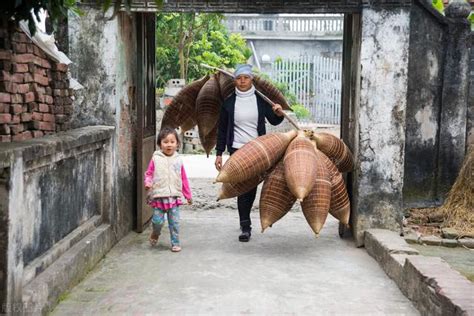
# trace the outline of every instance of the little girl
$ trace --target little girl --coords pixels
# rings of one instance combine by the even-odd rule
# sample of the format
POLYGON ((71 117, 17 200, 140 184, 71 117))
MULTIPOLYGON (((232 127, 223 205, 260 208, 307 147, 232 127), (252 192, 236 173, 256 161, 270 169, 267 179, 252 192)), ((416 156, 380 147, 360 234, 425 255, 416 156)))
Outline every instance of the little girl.
POLYGON ((189 204, 192 204, 192 198, 187 177, 183 166, 183 162, 176 151, 179 145, 178 134, 174 129, 165 127, 160 131, 157 141, 160 150, 155 151, 145 174, 145 188, 148 192, 148 203, 153 209, 152 225, 153 229, 148 241, 152 246, 156 245, 163 225, 165 220, 165 213, 167 215, 172 247, 170 251, 177 252, 181 251, 179 239, 179 205, 183 204, 180 197, 182 193, 189 204))

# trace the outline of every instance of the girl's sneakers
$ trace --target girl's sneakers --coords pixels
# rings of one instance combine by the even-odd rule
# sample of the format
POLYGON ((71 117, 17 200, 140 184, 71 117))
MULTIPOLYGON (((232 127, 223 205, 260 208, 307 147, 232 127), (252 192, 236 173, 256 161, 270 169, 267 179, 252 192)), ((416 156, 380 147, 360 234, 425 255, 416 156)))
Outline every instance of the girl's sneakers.
POLYGON ((179 252, 183 249, 179 246, 175 245, 176 246, 172 246, 171 251, 174 252, 179 252))

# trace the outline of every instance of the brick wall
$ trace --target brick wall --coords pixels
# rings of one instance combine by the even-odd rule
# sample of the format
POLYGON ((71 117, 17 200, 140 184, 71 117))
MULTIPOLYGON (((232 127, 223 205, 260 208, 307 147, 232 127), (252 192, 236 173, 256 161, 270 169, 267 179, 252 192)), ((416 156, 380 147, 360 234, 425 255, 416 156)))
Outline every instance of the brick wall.
POLYGON ((0 142, 21 141, 46 135, 69 129, 68 121, 72 112, 72 94, 67 77, 68 65, 57 63, 51 59, 23 33, 20 29, 8 24, 2 23, 0 27, 0 142))

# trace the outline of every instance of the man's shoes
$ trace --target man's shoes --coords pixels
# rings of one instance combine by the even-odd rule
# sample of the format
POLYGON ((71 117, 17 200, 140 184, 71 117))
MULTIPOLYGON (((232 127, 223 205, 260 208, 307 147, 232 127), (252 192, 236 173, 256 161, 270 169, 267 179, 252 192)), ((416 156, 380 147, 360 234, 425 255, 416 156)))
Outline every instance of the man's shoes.
POLYGON ((251 236, 251 232, 249 231, 242 231, 242 232, 239 236, 239 241, 242 242, 247 242, 249 241, 251 236))

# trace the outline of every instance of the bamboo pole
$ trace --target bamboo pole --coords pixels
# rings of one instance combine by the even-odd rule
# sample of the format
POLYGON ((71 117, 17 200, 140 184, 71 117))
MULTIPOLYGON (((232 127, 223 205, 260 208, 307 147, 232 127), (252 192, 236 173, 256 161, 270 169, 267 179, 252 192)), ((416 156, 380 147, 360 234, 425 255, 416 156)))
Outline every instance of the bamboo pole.
MULTIPOLYGON (((233 78, 235 78, 233 74, 223 69, 205 64, 201 62, 201 66, 205 68, 218 71, 233 78)), ((297 130, 301 130, 297 123, 282 110, 283 115, 297 130)), ((263 99, 273 107, 275 106, 275 103, 271 100, 268 97, 258 90, 256 90, 256 93, 260 95, 263 99)))

